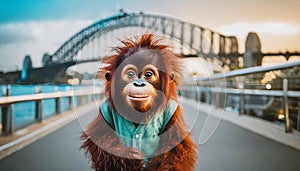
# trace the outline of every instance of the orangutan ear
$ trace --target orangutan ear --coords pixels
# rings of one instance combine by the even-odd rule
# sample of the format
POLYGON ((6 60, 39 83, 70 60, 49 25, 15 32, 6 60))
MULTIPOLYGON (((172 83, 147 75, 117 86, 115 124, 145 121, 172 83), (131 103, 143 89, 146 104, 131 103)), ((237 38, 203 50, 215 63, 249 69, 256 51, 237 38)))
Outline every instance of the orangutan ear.
POLYGON ((171 72, 170 75, 171 82, 173 82, 175 79, 175 73, 173 72, 171 72))
POLYGON ((105 78, 109 83, 111 80, 111 71, 106 71, 105 74, 105 78))

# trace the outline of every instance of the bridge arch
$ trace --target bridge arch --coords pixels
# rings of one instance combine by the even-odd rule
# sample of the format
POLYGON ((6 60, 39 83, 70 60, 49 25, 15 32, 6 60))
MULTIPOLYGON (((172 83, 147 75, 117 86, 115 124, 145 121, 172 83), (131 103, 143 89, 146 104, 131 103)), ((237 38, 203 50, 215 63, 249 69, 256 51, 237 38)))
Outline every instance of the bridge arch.
POLYGON ((138 27, 145 28, 160 32, 162 34, 167 36, 171 39, 177 40, 181 45, 181 55, 191 55, 198 56, 200 55, 204 57, 225 56, 236 53, 238 48, 236 38, 232 36, 225 36, 219 33, 203 27, 187 22, 185 22, 179 19, 167 16, 145 14, 143 13, 131 13, 133 14, 122 13, 122 14, 103 19, 83 29, 70 38, 62 45, 59 48, 55 53, 48 57, 52 62, 44 62, 43 65, 46 66, 61 64, 62 63, 75 62, 77 54, 80 50, 97 36, 104 32, 110 32, 117 29, 128 27, 138 27), (183 47, 187 47, 191 50, 189 54, 184 53, 183 47))

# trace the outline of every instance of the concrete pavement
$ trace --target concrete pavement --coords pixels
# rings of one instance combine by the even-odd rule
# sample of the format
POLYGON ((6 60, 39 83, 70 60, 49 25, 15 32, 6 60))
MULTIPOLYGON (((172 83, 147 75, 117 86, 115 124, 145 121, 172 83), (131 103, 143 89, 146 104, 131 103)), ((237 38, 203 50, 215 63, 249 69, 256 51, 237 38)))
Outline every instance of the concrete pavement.
MULTIPOLYGON (((219 119, 212 117, 213 122, 205 123, 207 119, 207 114, 197 111, 197 109, 184 104, 184 113, 188 124, 191 128, 193 133, 193 138, 198 146, 199 157, 197 163, 196 171, 257 171, 261 170, 266 171, 282 171, 295 171, 300 170, 299 157, 300 159, 300 151, 267 138, 229 122, 222 120, 219 124, 219 119), (200 136, 205 124, 206 128, 216 129, 209 140, 204 143, 198 144, 200 136), (215 124, 218 123, 217 128, 215 124)), ((79 137, 82 130, 77 119, 69 124, 41 139, 29 145, 18 152, 0 161, 0 171, 16 171, 20 170, 25 171, 50 171, 57 170, 62 171, 77 170, 81 171, 90 170, 89 162, 84 156, 83 151, 79 151, 80 142, 79 137)), ((83 116, 79 119, 80 123, 84 126, 97 114, 96 109, 83 116)))

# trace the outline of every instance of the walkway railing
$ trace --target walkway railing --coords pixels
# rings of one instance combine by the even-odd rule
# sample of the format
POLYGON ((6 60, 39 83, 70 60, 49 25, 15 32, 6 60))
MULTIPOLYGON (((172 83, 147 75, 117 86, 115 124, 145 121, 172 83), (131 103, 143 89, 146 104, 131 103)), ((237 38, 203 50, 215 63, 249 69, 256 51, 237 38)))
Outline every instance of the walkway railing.
POLYGON ((193 78, 196 80, 196 84, 187 84, 179 88, 179 93, 183 96, 195 99, 198 101, 215 105, 216 107, 223 108, 226 110, 231 110, 240 114, 247 114, 280 123, 281 124, 285 123, 286 132, 291 132, 293 128, 300 130, 300 91, 299 87, 300 79, 299 75, 293 76, 291 71, 300 72, 300 61, 295 62, 287 62, 280 65, 272 66, 264 66, 254 67, 232 71, 222 74, 216 74, 209 77, 202 78, 204 77, 193 78), (274 78, 264 83, 260 81, 265 78, 267 74, 271 74, 275 73, 283 75, 279 80, 274 78))
POLYGON ((16 96, 12 96, 0 97, 0 104, 2 115, 2 133, 3 135, 7 135, 12 134, 14 130, 14 126, 13 122, 14 118, 13 108, 13 104, 24 102, 32 101, 35 102, 35 120, 36 122, 40 122, 44 119, 43 112, 44 114, 43 107, 43 101, 46 99, 55 99, 55 113, 58 114, 62 112, 62 98, 68 98, 68 104, 67 109, 71 111, 73 104, 73 99, 78 96, 78 106, 81 105, 91 102, 94 99, 99 99, 101 96, 102 91, 98 90, 89 89, 87 90, 79 90, 59 92, 47 93, 42 93, 26 95, 16 96))

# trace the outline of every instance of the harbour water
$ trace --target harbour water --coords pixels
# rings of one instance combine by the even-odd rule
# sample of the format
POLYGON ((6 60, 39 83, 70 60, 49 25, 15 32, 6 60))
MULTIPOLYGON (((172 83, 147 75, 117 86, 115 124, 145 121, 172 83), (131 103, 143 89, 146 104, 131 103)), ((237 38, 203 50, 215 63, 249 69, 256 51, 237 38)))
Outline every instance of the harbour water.
MULTIPOLYGON (((66 91, 74 89, 80 88, 79 86, 77 87, 73 87, 70 85, 52 85, 47 84, 43 85, 10 85, 10 96, 17 96, 22 95, 35 94, 39 92, 43 93, 47 93, 61 91, 66 91)), ((35 122, 35 102, 21 102, 23 103, 19 103, 13 104, 13 120, 14 128, 17 129, 25 126, 34 122, 35 122)), ((44 100, 43 101, 43 117, 46 118, 56 114, 55 111, 55 99, 46 99, 44 100)), ((61 111, 65 111, 68 110, 68 106, 69 100, 67 97, 63 97, 61 101, 61 111)), ((6 93, 7 85, 0 85, 2 89, 2 93, 0 93, 0 98, 6 93)), ((73 106, 77 106, 78 102, 78 98, 76 97, 72 97, 72 104, 73 106)), ((1 121, 2 117, 0 117, 0 124, 2 123, 1 121)), ((1 116, 2 114, 0 109, 0 111, 1 116)))

